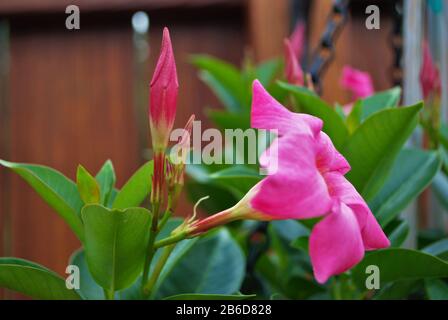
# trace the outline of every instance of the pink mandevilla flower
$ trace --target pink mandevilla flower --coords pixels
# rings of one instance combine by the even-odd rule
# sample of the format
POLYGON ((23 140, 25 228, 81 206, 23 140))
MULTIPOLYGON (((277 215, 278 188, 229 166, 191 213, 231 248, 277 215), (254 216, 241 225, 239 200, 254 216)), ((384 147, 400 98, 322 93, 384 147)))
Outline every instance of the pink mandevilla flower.
POLYGON ((245 218, 262 220, 322 218, 314 227, 311 233, 309 248, 311 260, 316 280, 321 283, 326 282, 329 277, 346 271, 362 260, 365 251, 388 247, 390 243, 364 200, 344 176, 350 169, 348 162, 335 148, 329 137, 321 131, 323 124, 321 120, 309 115, 290 112, 269 95, 259 82, 255 81, 253 87, 253 95, 251 121, 252 127, 260 129, 278 129, 278 137, 260 158, 260 164, 266 167, 270 174, 251 189, 247 195, 234 207, 195 223, 192 227, 192 234, 203 232, 214 226, 238 219, 245 218), (269 166, 274 156, 277 160, 278 164, 274 171, 269 166))
POLYGON ((423 44, 423 61, 420 72, 420 82, 424 99, 426 100, 432 93, 440 93, 441 87, 441 83, 439 71, 432 58, 429 45, 426 40, 423 44))

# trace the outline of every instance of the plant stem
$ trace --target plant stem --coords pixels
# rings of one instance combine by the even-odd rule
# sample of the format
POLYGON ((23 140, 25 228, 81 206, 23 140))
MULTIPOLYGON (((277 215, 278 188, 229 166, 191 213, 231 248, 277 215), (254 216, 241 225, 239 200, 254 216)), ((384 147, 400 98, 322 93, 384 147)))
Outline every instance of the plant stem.
POLYGON ((151 264, 153 258, 156 250, 154 247, 154 245, 158 230, 158 220, 160 203, 153 203, 152 207, 153 211, 153 215, 151 225, 151 229, 149 237, 148 242, 145 261, 143 270, 142 283, 141 285, 142 291, 144 286, 148 280, 149 271, 151 264))
POLYGON ((164 214, 158 226, 158 231, 160 232, 163 228, 169 219, 172 215, 172 211, 171 209, 167 209, 164 214))
POLYGON ((177 233, 176 233, 171 236, 158 241, 154 243, 154 248, 158 249, 158 248, 173 244, 185 239, 187 235, 188 234, 184 231, 181 232, 177 233))
POLYGON ((104 291, 105 299, 108 300, 114 300, 115 292, 112 290, 103 289, 104 291))
POLYGON ((151 291, 156 283, 159 276, 168 259, 176 245, 177 244, 173 244, 166 247, 165 247, 158 260, 156 265, 155 266, 150 278, 146 284, 144 285, 143 290, 145 296, 149 296, 153 293, 151 291))

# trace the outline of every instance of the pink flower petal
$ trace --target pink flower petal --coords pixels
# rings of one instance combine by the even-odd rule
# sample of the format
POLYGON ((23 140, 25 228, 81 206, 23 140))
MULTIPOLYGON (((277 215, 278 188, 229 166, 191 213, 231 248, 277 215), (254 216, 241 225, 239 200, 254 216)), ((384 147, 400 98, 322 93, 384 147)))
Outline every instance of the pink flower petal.
POLYGON ((327 281, 329 277, 346 271, 361 261, 364 255, 364 250, 360 230, 355 216, 350 208, 344 204, 337 201, 334 205, 330 214, 329 214, 313 228, 310 238, 309 250, 315 277, 319 283, 323 283, 327 281))
POLYGON ((348 180, 342 175, 336 172, 331 172, 324 174, 324 177, 329 189, 330 195, 337 198, 351 208, 356 216, 361 232, 365 250, 370 250, 384 248, 390 246, 390 242, 384 233, 365 201, 348 180))
POLYGON ((347 173, 351 168, 349 164, 345 158, 337 151, 328 135, 321 131, 318 137, 318 141, 319 149, 317 159, 317 164, 321 173, 324 173, 330 171, 337 171, 342 174, 347 173))
POLYGON ((262 157, 264 164, 269 160, 269 168, 268 170, 271 175, 267 176, 261 183, 258 191, 251 201, 251 205, 254 209, 270 216, 274 219, 302 219, 320 216, 328 212, 331 206, 331 199, 324 179, 320 173, 316 165, 316 157, 318 147, 314 138, 308 135, 296 134, 292 133, 278 139, 267 151, 271 153, 268 157, 266 154, 262 157), (275 166, 274 160, 278 161, 275 166))
POLYGON ((310 115, 291 112, 283 106, 277 101, 266 91, 258 80, 253 81, 253 94, 251 112, 251 127, 261 129, 271 130, 276 129, 280 136, 291 132, 313 135, 317 135, 322 128, 323 124, 322 120, 310 115))

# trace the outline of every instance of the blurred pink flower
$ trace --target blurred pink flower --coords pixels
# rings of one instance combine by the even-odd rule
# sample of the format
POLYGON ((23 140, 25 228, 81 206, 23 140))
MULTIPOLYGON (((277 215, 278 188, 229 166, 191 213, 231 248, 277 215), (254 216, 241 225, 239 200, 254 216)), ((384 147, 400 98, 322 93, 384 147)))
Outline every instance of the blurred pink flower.
POLYGON ((289 40, 291 44, 292 50, 299 61, 302 58, 303 54, 305 39, 305 25, 303 22, 299 21, 300 22, 297 22, 293 31, 289 38, 289 40))
POLYGON ((356 100, 360 98, 364 98, 369 96, 373 94, 374 90, 371 77, 370 77, 369 73, 358 70, 353 68, 349 66, 344 66, 341 78, 340 83, 343 88, 351 91, 353 100, 356 100))
POLYGON ((432 58, 429 45, 426 40, 423 44, 423 60, 420 72, 420 82, 423 94, 424 99, 427 99, 431 93, 440 93, 441 88, 441 84, 439 71, 432 58))
POLYGON ((292 47, 291 42, 287 39, 284 40, 285 58, 285 76, 288 82, 295 85, 303 86, 304 82, 304 78, 303 71, 301 67, 298 59, 292 47))
MULTIPOLYGON (((349 66, 344 66, 341 77, 340 82, 341 87, 348 90, 352 92, 352 99, 355 100, 365 98, 373 94, 374 93, 374 89, 371 77, 369 73, 360 71, 349 66)), ((353 102, 343 106, 343 110, 345 114, 349 114, 351 111, 353 106, 353 102)))
POLYGON ((312 230, 310 238, 310 254, 314 272, 317 282, 324 283, 330 276, 344 272, 358 263, 364 257, 364 251, 382 248, 389 246, 389 241, 385 235, 365 202, 344 176, 350 169, 348 162, 335 148, 329 137, 321 131, 323 121, 312 116, 291 112, 269 95, 259 82, 255 81, 253 87, 251 126, 260 129, 277 129, 279 134, 272 144, 260 157, 261 166, 267 168, 269 175, 253 187, 243 199, 233 207, 215 215, 196 222, 192 225, 191 234, 202 233, 212 227, 238 219, 274 220, 279 219, 306 219, 316 217, 324 217, 312 230), (278 165, 272 169, 270 165, 276 158, 278 165))

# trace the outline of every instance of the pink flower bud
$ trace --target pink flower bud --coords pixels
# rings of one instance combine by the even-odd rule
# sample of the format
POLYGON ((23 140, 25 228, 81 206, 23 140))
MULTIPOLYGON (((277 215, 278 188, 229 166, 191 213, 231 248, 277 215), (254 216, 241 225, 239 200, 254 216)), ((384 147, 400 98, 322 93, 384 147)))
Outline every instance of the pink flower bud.
POLYGON ((149 115, 152 139, 153 146, 154 150, 164 150, 167 146, 170 133, 173 127, 176 113, 176 105, 178 90, 178 83, 175 60, 168 29, 164 28, 160 55, 150 85, 150 100, 149 115))
POLYGON ((287 81, 291 84, 303 86, 304 82, 304 78, 303 71, 299 63, 299 61, 289 40, 285 38, 284 42, 285 54, 285 74, 287 81))
POLYGON ((424 99, 426 100, 430 95, 430 94, 435 93, 440 94, 441 86, 440 76, 439 71, 432 58, 428 42, 425 41, 423 44, 423 61, 420 72, 420 82, 424 99))
POLYGON ((299 60, 302 58, 304 46, 305 38, 305 23, 298 21, 289 39, 293 51, 295 55, 299 60))

